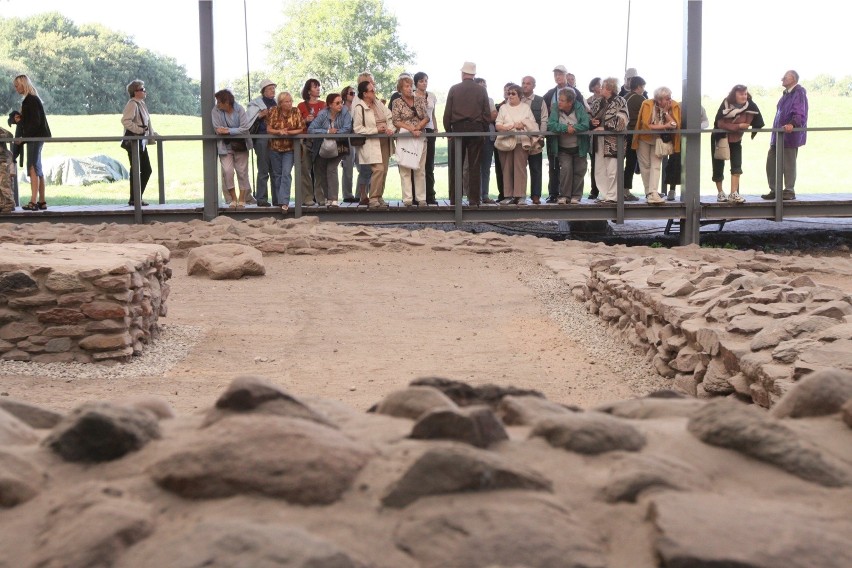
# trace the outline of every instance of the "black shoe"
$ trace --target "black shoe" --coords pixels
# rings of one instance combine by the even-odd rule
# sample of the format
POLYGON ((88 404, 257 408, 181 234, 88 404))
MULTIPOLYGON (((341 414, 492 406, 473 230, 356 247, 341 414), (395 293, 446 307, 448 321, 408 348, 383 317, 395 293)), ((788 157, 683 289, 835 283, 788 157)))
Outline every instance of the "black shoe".
POLYGON ((628 191, 625 193, 624 200, 626 202, 632 202, 639 201, 639 197, 635 195, 628 191))
POLYGON ((429 205, 438 205, 438 204, 437 200, 428 200, 425 202, 429 205))
MULTIPOLYGON (((135 205, 136 204, 132 201, 128 201, 128 206, 134 207, 135 205)), ((143 200, 141 203, 142 206, 148 206, 149 204, 143 200)))
POLYGON ((354 197, 348 197, 343 199, 343 202, 348 203, 359 203, 359 199, 360 198, 352 196, 354 197))
POLYGON ((769 193, 761 195, 761 198, 765 200, 774 200, 776 199, 776 195, 774 191, 770 191, 769 193))
POLYGON ((266 200, 258 200, 256 204, 259 207, 271 207, 272 205, 266 200))
POLYGON ((558 197, 556 196, 551 196, 547 198, 546 203, 550 204, 554 204, 557 203, 558 197))
POLYGON ((594 189, 590 191, 589 195, 589 199, 597 199, 599 195, 599 190, 595 189, 594 189))

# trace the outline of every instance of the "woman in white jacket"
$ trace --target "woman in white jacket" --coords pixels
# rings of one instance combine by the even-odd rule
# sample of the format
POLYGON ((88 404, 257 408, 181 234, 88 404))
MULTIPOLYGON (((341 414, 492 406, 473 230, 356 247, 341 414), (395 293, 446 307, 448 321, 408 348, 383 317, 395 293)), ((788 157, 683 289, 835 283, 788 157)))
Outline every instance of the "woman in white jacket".
MULTIPOLYGON (((353 131, 360 135, 371 135, 382 134, 390 136, 394 133, 391 113, 383 103, 376 98, 375 88, 370 81, 361 81, 358 86, 358 99, 353 105, 353 131)), ((370 166, 372 172, 369 196, 369 208, 387 207, 386 202, 382 199, 389 161, 392 150, 392 142, 389 137, 369 136, 363 145, 358 148, 357 152, 359 164, 370 166)))
MULTIPOLYGON (((527 167, 529 151, 531 143, 530 137, 526 135, 517 135, 517 143, 511 151, 503 151, 498 148, 503 178, 503 194, 505 198, 499 203, 503 205, 515 204, 520 205, 526 205, 527 167)), ((529 105, 521 103, 521 87, 515 83, 507 87, 507 103, 501 106, 496 121, 496 128, 497 132, 518 131, 537 131, 538 127, 529 105)))

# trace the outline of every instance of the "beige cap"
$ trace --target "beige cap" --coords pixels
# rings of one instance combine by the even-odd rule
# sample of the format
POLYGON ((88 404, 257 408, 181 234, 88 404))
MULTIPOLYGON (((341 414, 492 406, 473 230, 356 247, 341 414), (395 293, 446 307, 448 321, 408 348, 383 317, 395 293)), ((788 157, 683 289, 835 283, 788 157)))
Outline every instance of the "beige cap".
POLYGON ((461 69, 461 72, 467 74, 476 75, 476 64, 472 62, 465 61, 461 69))
POLYGON ((265 79, 261 82, 259 91, 262 93, 266 87, 270 86, 277 87, 277 85, 269 79, 265 79))
POLYGON ((559 72, 567 74, 568 73, 567 68, 563 65, 557 65, 553 70, 553 72, 559 72))

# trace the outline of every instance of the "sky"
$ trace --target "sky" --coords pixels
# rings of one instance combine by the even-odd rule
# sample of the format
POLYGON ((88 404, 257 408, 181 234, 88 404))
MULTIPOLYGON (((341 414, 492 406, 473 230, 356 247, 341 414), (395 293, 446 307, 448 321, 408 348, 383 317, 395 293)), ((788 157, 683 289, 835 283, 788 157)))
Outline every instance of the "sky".
MULTIPOLYGON (((385 0, 386 8, 398 17, 400 38, 416 55, 408 70, 428 73, 432 90, 445 91, 459 80, 463 61, 475 61, 493 99, 502 100, 502 84, 530 75, 536 78, 539 95, 554 85, 552 69, 561 63, 577 76, 577 86, 583 93, 594 76, 623 78, 625 67, 636 67, 650 90, 667 85, 678 98, 682 83, 684 0, 610 0, 603 2, 576 1, 512 4, 503 0, 492 1, 472 0, 385 0)), ((706 0, 702 1, 703 38, 702 93, 722 97, 737 83, 777 88, 786 69, 797 69, 803 81, 827 73, 839 78, 852 73, 842 39, 850 33, 845 18, 833 17, 835 0, 706 0)), ((149 0, 130 4, 117 0, 0 0, 0 15, 21 17, 56 10, 77 23, 99 23, 132 36, 138 45, 175 58, 193 78, 199 78, 198 0, 149 0)), ((244 0, 234 0, 213 0, 216 85, 246 74, 247 61, 252 70, 266 68, 265 47, 272 33, 285 24, 284 0, 244 0), (248 30, 248 59, 246 52, 246 26, 248 30)))

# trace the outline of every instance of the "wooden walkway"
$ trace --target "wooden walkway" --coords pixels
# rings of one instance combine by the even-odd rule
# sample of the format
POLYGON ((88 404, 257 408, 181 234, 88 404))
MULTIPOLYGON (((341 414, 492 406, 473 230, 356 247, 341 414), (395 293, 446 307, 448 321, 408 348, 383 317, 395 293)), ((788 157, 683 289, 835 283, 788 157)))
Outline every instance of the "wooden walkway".
MULTIPOLYGON (((401 201, 388 201, 388 209, 377 209, 341 202, 339 207, 304 207, 298 213, 302 216, 315 216, 324 221, 367 224, 497 222, 520 221, 614 221, 679 219, 686 215, 686 204, 676 201, 653 206, 641 201, 618 204, 604 204, 585 199, 580 204, 572 205, 543 204, 539 205, 489 205, 456 207, 447 200, 439 200, 438 206, 404 206, 401 201)), ((748 202, 741 204, 719 203, 704 195, 699 208, 701 221, 744 219, 775 219, 810 217, 852 217, 852 194, 807 194, 796 200, 783 202, 765 201, 757 195, 744 195, 748 202)), ((49 206, 48 210, 35 212, 18 209, 12 213, 0 214, 0 222, 11 223, 41 222, 96 223, 137 223, 135 208, 122 204, 99 205, 49 206)), ((204 218, 203 204, 152 204, 141 209, 141 222, 179 222, 204 218)), ((293 203, 285 215, 279 207, 258 207, 250 204, 243 209, 229 209, 220 204, 217 214, 243 219, 271 216, 280 218, 298 216, 293 203)))

